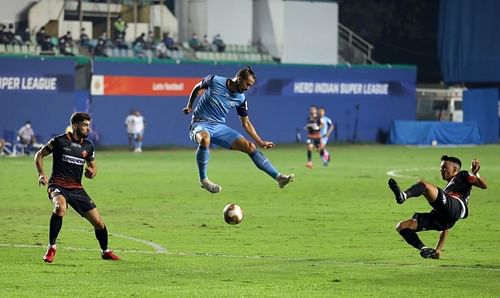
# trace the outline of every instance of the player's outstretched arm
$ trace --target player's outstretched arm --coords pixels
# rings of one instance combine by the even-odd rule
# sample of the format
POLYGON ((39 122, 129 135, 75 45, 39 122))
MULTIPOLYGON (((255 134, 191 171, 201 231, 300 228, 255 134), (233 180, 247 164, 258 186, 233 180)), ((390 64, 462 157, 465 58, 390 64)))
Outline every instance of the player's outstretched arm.
POLYGON ((198 93, 202 88, 201 89, 202 82, 200 82, 194 86, 189 97, 186 107, 183 108, 183 112, 184 114, 188 114, 192 112, 192 107, 195 100, 198 95, 198 93))
POLYGON ((436 247, 436 258, 439 258, 441 254, 441 252, 444 246, 445 242, 448 237, 449 230, 447 229, 439 232, 439 239, 437 244, 436 247))
POLYGON ((49 148, 48 150, 46 146, 45 146, 40 149, 40 150, 36 152, 34 158, 35 162, 35 166, 37 170, 38 174, 38 182, 39 186, 43 186, 47 185, 48 181, 48 178, 44 172, 43 159, 46 156, 50 154, 49 148))
POLYGON ((479 174, 480 167, 480 163, 479 160, 475 159, 473 159, 471 163, 471 171, 473 175, 474 175, 476 179, 472 183, 473 185, 483 189, 485 189, 487 188, 487 184, 485 180, 479 174))
POLYGON ((256 131, 255 127, 253 125, 250 121, 248 116, 241 116, 240 118, 242 125, 242 126, 245 130, 252 138, 256 143, 259 146, 265 149, 269 149, 273 147, 274 147, 274 143, 269 141, 262 140, 256 131))

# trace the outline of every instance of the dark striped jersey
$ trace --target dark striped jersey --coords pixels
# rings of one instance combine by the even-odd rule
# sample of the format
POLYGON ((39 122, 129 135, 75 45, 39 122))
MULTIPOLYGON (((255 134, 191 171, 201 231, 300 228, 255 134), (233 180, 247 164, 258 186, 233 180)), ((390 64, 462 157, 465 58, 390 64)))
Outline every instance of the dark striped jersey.
POLYGON ((47 150, 53 154, 53 160, 52 173, 49 181, 49 185, 54 184, 66 188, 83 188, 81 181, 85 163, 87 161, 93 161, 95 153, 94 146, 89 140, 83 139, 80 141, 73 140, 70 133, 54 137, 46 145, 47 150))
POLYGON ((445 187, 444 192, 455 198, 461 200, 465 209, 465 214, 464 219, 468 214, 468 203, 470 195, 471 189, 473 185, 472 183, 477 179, 475 176, 471 175, 466 171, 461 171, 451 179, 445 187))
POLYGON ((321 136, 320 132, 321 126, 321 119, 322 118, 309 116, 307 119, 307 123, 306 127, 308 132, 308 137, 311 138, 320 138, 321 136))

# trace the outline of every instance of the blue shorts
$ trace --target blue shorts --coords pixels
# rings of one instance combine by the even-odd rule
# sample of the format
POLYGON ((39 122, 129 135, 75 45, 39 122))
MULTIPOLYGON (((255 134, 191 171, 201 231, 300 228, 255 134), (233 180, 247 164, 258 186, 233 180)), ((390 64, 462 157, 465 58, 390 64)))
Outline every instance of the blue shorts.
POLYGON ((321 142, 325 147, 327 145, 328 141, 328 137, 323 137, 321 138, 321 142))
POLYGON ((193 122, 190 127, 190 137, 192 141, 196 143, 196 134, 202 131, 208 132, 211 138, 211 143, 218 145, 227 149, 231 149, 231 144, 238 139, 243 137, 240 133, 226 125, 225 124, 208 122, 193 122))

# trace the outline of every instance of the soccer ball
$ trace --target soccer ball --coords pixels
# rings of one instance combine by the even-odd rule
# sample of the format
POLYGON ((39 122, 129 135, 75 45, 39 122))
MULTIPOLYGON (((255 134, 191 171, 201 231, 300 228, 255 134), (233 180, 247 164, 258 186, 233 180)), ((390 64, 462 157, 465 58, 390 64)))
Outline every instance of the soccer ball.
POLYGON ((241 223, 241 220, 242 222, 244 216, 243 209, 239 206, 235 204, 229 204, 224 207, 223 212, 223 217, 226 223, 231 225, 235 225, 241 223))

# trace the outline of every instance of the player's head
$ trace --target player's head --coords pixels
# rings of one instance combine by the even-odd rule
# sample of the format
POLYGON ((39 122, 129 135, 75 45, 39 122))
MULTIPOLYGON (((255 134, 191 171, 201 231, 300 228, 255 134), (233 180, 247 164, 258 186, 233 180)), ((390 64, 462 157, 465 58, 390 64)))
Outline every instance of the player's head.
POLYGON ((76 112, 71 115, 70 121, 72 129, 73 135, 77 137, 78 138, 86 138, 88 135, 90 131, 90 127, 91 117, 88 113, 82 112, 76 112))
POLYGON ((452 178, 459 172, 461 167, 461 163, 460 159, 451 156, 443 155, 441 158, 441 173, 442 179, 448 181, 452 178))
POLYGON ((324 107, 319 107, 318 111, 320 116, 321 117, 323 117, 324 116, 326 111, 324 107))
POLYGON ((255 73, 250 66, 241 69, 237 72, 236 77, 236 88, 238 93, 242 93, 247 91, 248 89, 254 85, 256 81, 256 77, 255 73))
POLYGON ((318 110, 317 106, 313 105, 312 104, 309 108, 309 112, 310 116, 317 116, 318 114, 318 110))

